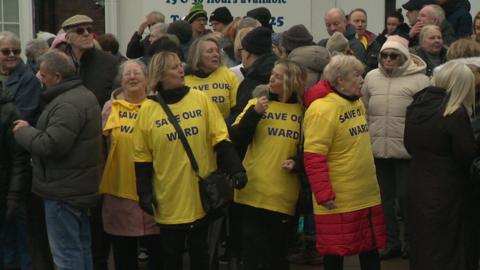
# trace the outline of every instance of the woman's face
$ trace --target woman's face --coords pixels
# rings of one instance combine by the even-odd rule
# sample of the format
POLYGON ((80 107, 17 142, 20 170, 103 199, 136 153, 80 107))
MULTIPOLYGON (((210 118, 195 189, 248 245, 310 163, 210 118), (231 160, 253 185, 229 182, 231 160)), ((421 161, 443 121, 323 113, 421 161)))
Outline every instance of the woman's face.
POLYGON ((349 75, 344 78, 342 78, 338 79, 338 81, 337 90, 343 94, 349 96, 360 96, 361 91, 361 87, 364 81, 361 72, 356 71, 352 71, 349 75))
POLYGON ((474 25, 474 31, 477 43, 478 42, 480 42, 480 18, 478 19, 476 19, 474 25))
POLYGON ((400 23, 399 19, 396 17, 389 17, 388 16, 386 25, 387 29, 387 33, 390 34, 394 32, 397 28, 400 23))
POLYGON ((268 87, 270 92, 276 94, 280 96, 282 96, 284 91, 283 86, 285 70, 284 66, 280 64, 276 64, 278 65, 275 65, 272 71, 269 81, 268 87))
POLYGON ((136 63, 128 63, 124 68, 122 75, 122 79, 121 84, 123 91, 132 94, 138 94, 138 95, 146 93, 146 87, 147 83, 146 80, 145 75, 141 67, 136 63))
POLYGON ((10 41, 5 41, 0 44, 0 72, 4 73, 8 73, 7 74, 11 72, 15 69, 19 62, 20 49, 14 42, 10 41))
POLYGON ((174 59, 169 63, 167 68, 163 75, 163 81, 162 79, 163 89, 168 90, 177 88, 182 87, 185 85, 184 78, 184 70, 181 62, 177 55, 174 59))
POLYGON ((216 70, 219 66, 220 64, 220 56, 219 49, 216 43, 212 41, 205 41, 207 42, 202 42, 202 44, 200 44, 201 48, 200 68, 204 71, 207 72, 212 72, 216 70))
POLYGON ((205 31, 205 27, 207 22, 206 18, 202 17, 198 17, 191 23, 192 29, 195 32, 199 33, 203 33, 205 31))
POLYGON ((443 40, 442 35, 439 30, 434 29, 426 33, 426 34, 422 43, 421 41, 421 46, 426 52, 430 54, 437 55, 439 54, 443 46, 443 40))
POLYGON ((401 63, 400 64, 401 59, 400 54, 397 50, 391 49, 384 49, 380 54, 380 58, 381 64, 384 70, 388 72, 392 72, 395 69, 399 67, 401 63))

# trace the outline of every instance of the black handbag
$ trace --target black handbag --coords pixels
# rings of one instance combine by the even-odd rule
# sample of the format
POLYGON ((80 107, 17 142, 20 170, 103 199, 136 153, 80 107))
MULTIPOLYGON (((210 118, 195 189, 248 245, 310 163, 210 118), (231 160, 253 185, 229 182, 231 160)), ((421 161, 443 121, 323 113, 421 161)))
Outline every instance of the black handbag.
POLYGON ((167 115, 170 123, 173 125, 178 134, 178 138, 180 139, 190 161, 192 167, 199 179, 199 189, 202 206, 205 212, 210 215, 222 212, 229 204, 233 199, 233 193, 234 195, 233 187, 228 177, 225 173, 218 170, 213 172, 203 179, 199 174, 199 167, 192 150, 180 126, 173 115, 170 109, 159 93, 156 98, 156 99, 160 104, 167 115))

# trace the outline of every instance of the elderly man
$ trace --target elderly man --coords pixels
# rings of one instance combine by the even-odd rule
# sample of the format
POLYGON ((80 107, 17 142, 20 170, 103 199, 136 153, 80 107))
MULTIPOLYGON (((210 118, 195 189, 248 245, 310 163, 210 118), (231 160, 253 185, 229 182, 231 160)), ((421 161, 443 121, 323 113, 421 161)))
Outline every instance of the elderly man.
MULTIPOLYGON (((364 47, 361 43, 356 37, 356 30, 352 25, 348 24, 346 16, 343 10, 339 8, 332 8, 325 13, 324 19, 327 31, 331 37, 335 32, 340 32, 348 39, 350 48, 351 48, 354 54, 359 60, 364 61, 366 51, 364 47)), ((322 40, 318 43, 320 46, 325 47, 328 40, 328 38, 322 40)))
POLYGON ((63 21, 62 27, 66 34, 66 40, 68 44, 66 52, 74 61, 77 75, 79 75, 85 86, 93 92, 97 98, 99 105, 102 106, 108 100, 113 89, 113 84, 117 73, 118 63, 114 57, 108 53, 95 48, 93 42, 93 21, 90 17, 83 15, 75 15, 63 21))
POLYGON ((75 76, 75 66, 71 59, 63 53, 56 51, 51 51, 41 57, 40 72, 42 76, 42 83, 47 87, 42 96, 45 106, 39 118, 36 128, 32 127, 26 120, 15 120, 14 135, 16 142, 31 153, 33 162, 33 178, 32 191, 42 197, 44 202, 48 237, 55 264, 59 270, 89 270, 93 268, 90 246, 90 229, 88 215, 88 208, 94 206, 97 201, 98 183, 102 167, 101 156, 102 141, 101 128, 101 110, 95 97, 75 76))
MULTIPOLYGON (((417 21, 410 31, 409 35, 411 40, 418 41, 418 36, 421 30, 425 25, 432 24, 436 25, 440 27, 444 43, 444 44, 448 46, 456 40, 455 34, 453 29, 449 22, 445 18, 445 13, 443 9, 439 6, 434 4, 430 4, 423 7, 418 14, 417 21)), ((414 46, 419 42, 414 42, 414 44, 410 44, 410 47, 414 46)))
POLYGON ((150 27, 158 23, 165 23, 165 16, 160 12, 156 11, 152 11, 146 16, 146 20, 141 23, 137 31, 133 35, 127 46, 127 50, 126 55, 130 58, 139 58, 147 54, 148 48, 150 45, 149 39, 149 35, 142 39, 144 33, 147 26, 150 30, 150 27))

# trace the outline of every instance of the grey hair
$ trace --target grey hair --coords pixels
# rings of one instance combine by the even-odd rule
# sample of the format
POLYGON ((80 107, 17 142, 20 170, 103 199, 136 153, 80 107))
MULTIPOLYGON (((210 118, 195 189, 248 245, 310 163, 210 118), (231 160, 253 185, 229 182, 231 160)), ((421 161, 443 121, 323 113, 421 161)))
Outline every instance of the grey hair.
POLYGON ((429 33, 432 31, 437 30, 441 35, 443 39, 443 35, 441 30, 439 26, 432 24, 430 24, 428 25, 423 26, 419 34, 419 41, 420 45, 423 45, 424 41, 424 40, 426 37, 427 33, 429 33))
POLYGON ((260 22, 257 20, 253 18, 249 17, 244 17, 246 18, 242 18, 239 24, 237 30, 237 34, 241 29, 245 28, 250 27, 254 28, 262 26, 260 22))
POLYGON ((37 62, 39 57, 46 52, 49 48, 48 44, 45 40, 40 38, 35 38, 37 39, 33 39, 26 43, 25 54, 27 58, 30 58, 36 62, 37 62))
POLYGON ((345 55, 337 55, 332 57, 330 61, 325 68, 323 75, 326 80, 333 86, 337 86, 338 79, 347 77, 354 72, 363 73, 364 67, 363 63, 358 60, 355 56, 345 55))
POLYGON ((162 22, 160 22, 155 24, 150 27, 150 33, 157 32, 162 35, 167 33, 168 26, 169 25, 162 22))
POLYGON ((52 74, 58 73, 62 76, 62 80, 68 79, 73 77, 76 75, 76 71, 74 63, 72 59, 64 53, 58 50, 54 49, 49 51, 41 56, 39 59, 41 65, 44 65, 47 70, 52 74))
POLYGON ((326 17, 327 14, 331 14, 335 12, 340 14, 343 18, 345 20, 347 20, 347 17, 344 11, 343 10, 343 9, 335 7, 336 8, 332 8, 328 10, 325 14, 326 17))
POLYGON ((164 14, 158 11, 153 11, 147 16, 153 15, 158 21, 163 23, 165 22, 165 18, 164 14))
POLYGON ((432 17, 439 20, 439 24, 441 24, 445 19, 445 12, 441 6, 434 4, 429 4, 431 5, 427 5, 423 8, 428 7, 430 7, 432 10, 432 17))
POLYGON ((129 64, 135 63, 136 64, 140 67, 142 71, 144 76, 146 77, 147 72, 147 68, 145 64, 141 60, 137 59, 131 59, 126 61, 119 66, 117 75, 115 79, 115 81, 119 83, 120 84, 123 79, 123 74, 125 67, 129 64))
POLYGON ((20 47, 21 45, 20 40, 16 34, 12 32, 8 31, 3 31, 5 32, 0 32, 0 44, 4 43, 5 42, 10 42, 14 43, 17 47, 20 47))

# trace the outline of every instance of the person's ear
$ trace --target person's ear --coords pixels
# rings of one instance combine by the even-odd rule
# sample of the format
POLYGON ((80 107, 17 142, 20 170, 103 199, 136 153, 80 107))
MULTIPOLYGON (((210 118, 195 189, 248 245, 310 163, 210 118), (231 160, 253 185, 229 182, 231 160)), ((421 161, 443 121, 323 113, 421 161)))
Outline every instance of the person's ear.
POLYGON ((56 72, 55 75, 55 80, 56 84, 60 83, 62 80, 62 75, 58 72, 56 72))

